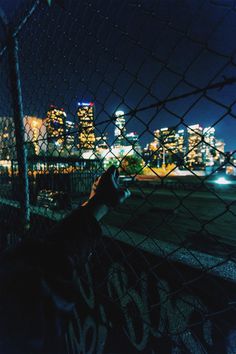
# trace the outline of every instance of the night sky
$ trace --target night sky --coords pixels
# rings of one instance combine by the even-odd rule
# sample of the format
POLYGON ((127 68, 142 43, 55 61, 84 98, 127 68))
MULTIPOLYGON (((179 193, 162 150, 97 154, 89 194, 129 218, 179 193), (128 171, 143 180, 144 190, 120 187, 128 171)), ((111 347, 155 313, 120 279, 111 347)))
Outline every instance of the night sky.
MULTIPOLYGON (((196 88, 203 88, 214 82, 221 81, 226 77, 236 77, 235 59, 236 15, 234 1, 224 0, 161 0, 94 0, 88 1, 64 0, 65 8, 54 4, 49 8, 44 1, 21 31, 19 38, 20 60, 24 107, 25 114, 45 117, 48 106, 54 104, 64 108, 70 119, 74 119, 78 101, 94 101, 96 106, 97 135, 102 131, 107 131, 112 142, 114 127, 113 123, 98 125, 101 121, 109 119, 118 108, 127 112, 127 131, 137 131, 141 136, 142 146, 153 139, 151 132, 156 128, 177 125, 182 117, 186 125, 198 123, 205 127, 216 123, 216 137, 225 139, 227 152, 236 149, 235 135, 236 129, 236 119, 229 114, 228 108, 232 106, 231 112, 236 114, 235 104, 236 96, 236 85, 227 86, 220 90, 214 90, 166 104, 161 110, 148 109, 130 116, 129 112, 168 98, 192 91, 196 88)), ((2 1, 0 3, 15 24, 32 1, 14 0, 2 1)), ((9 94, 3 86, 0 96, 0 104, 1 114, 11 115, 9 94)), ((1 86, 6 84, 5 70, 6 58, 2 58, 0 70, 1 86)))

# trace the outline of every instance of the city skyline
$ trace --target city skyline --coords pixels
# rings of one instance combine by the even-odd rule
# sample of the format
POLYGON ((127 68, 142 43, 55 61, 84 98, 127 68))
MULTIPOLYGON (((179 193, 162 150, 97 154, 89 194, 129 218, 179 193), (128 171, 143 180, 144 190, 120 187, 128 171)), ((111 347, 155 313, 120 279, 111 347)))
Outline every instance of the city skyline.
MULTIPOLYGON (((126 120, 127 114, 123 111, 119 110, 114 112, 112 116, 117 118, 112 118, 111 122, 112 128, 112 135, 114 135, 115 139, 119 141, 119 134, 124 136, 130 132, 134 132, 127 129, 127 124, 126 120), (120 131, 120 133, 117 132, 120 131)), ((64 108, 59 108, 55 105, 51 104, 47 112, 44 117, 38 117, 32 114, 23 115, 26 117, 34 117, 36 121, 45 121, 46 126, 49 112, 55 110, 59 111, 63 114, 65 118, 65 122, 69 122, 71 130, 73 128, 75 133, 79 131, 78 128, 78 122, 75 120, 78 118, 77 113, 72 117, 67 114, 64 108)), ((193 125, 199 124, 201 128, 208 129, 213 129, 217 130, 218 129, 213 127, 205 125, 205 126, 202 125, 197 121, 192 124, 188 126, 183 126, 185 127, 180 129, 181 125, 173 126, 175 125, 168 125, 156 126, 151 133, 151 136, 154 136, 156 130, 163 130, 171 128, 180 130, 184 130, 190 128, 195 126, 193 125)), ((88 106, 93 105, 91 106, 95 107, 95 102, 90 102, 86 103, 79 103, 83 108, 88 105, 88 106)), ((13 117, 6 116, 2 116, 0 119, 4 120, 8 119, 13 122, 13 117)), ((58 135, 64 134, 66 133, 59 128, 58 135)), ((96 120, 95 111, 92 114, 94 122, 96 120)), ((108 135, 108 131, 104 131, 101 135, 108 135)), ((96 136, 99 136, 99 130, 97 130, 96 136)), ((221 138, 227 146, 228 145, 222 137, 221 138)), ((135 131, 139 136, 140 132, 135 131)), ((96 128, 96 124, 96 123, 92 125, 96 128)), ((231 150, 235 151, 236 147, 231 150)), ((58 124, 63 124, 61 119, 61 122, 58 124)), ((29 124, 27 121, 25 125, 29 124)))
MULTIPOLYGON (((144 161, 149 164, 154 166, 159 167, 173 163, 180 167, 186 166, 190 169, 206 169, 217 165, 219 166, 224 164, 226 151, 224 142, 221 137, 215 134, 216 130, 212 127, 203 127, 197 123, 182 129, 175 127, 163 127, 153 131, 152 136, 154 140, 150 140, 146 146, 142 146, 139 140, 139 133, 126 130, 126 125, 125 112, 121 111, 115 112, 114 116, 116 117, 113 127, 113 143, 109 144, 108 139, 110 138, 107 133, 102 135, 95 134, 94 124, 95 116, 95 103, 91 102, 85 103, 81 102, 78 104, 77 117, 77 122, 69 121, 67 114, 63 108, 58 108, 51 105, 48 110, 46 118, 40 118, 29 116, 24 117, 24 122, 26 130, 25 135, 30 153, 32 156, 33 150, 36 155, 52 153, 72 155, 81 152, 81 156, 85 158, 92 158, 100 156, 101 159, 106 158, 106 159, 123 155, 131 155, 136 154, 143 157, 144 161), (82 154, 93 150, 95 154, 82 154)), ((9 140, 9 136, 14 136, 12 129, 13 118, 5 117, 5 127, 2 123, 1 129, 5 131, 1 140, 0 151, 9 140)))
MULTIPOLYGON (((96 136, 103 135, 105 134, 111 139, 109 143, 112 145, 115 139, 115 145, 119 139, 119 135, 122 135, 123 139, 129 132, 135 132, 139 135, 143 133, 136 130, 132 131, 127 128, 127 121, 129 118, 125 111, 120 110, 112 113, 111 116, 112 117, 111 124, 112 129, 111 130, 111 134, 107 131, 101 133, 99 130, 95 130, 96 132, 96 136)), ((212 129, 212 127, 207 125, 208 124, 203 125, 199 124, 198 120, 187 127, 179 126, 178 130, 185 130, 192 127, 197 124, 204 129, 212 129)), ((173 127, 173 129, 178 129, 173 125, 171 126, 166 124, 161 126, 157 126, 152 130, 149 138, 154 137, 156 129, 163 130, 168 128, 173 127)), ((76 126, 77 112, 75 115, 69 117, 66 113, 67 120, 71 122, 76 126)), ((142 142, 142 139, 140 142, 143 149, 150 141, 146 142, 142 142)), ((78 103, 84 107, 91 104, 91 102, 84 103, 80 102, 78 103)), ((95 123, 94 126, 96 129, 96 116, 94 110, 93 115, 93 119, 95 123)), ((219 139, 224 141, 225 146, 228 147, 227 141, 222 137, 219 139)), ((226 148, 226 151, 232 152, 236 150, 236 146, 230 151, 226 148)), ((95 102, 92 102, 92 107, 96 107, 95 102)), ((218 127, 214 128, 216 132, 218 127)), ((64 113, 66 111, 62 108, 64 113)), ((76 128, 74 132, 77 132, 76 128)))
MULTIPOLYGON (((131 123, 133 122, 132 115, 131 115, 123 109, 118 109, 119 112, 123 111, 126 122, 125 128, 130 131, 136 131, 141 137, 141 143, 143 147, 149 142, 151 136, 156 129, 178 125, 180 129, 186 129, 186 125, 190 126, 197 123, 204 127, 209 127, 213 124, 207 124, 201 117, 197 118, 193 118, 190 120, 186 120, 183 125, 179 119, 171 120, 167 119, 165 114, 158 116, 158 113, 156 119, 152 120, 150 126, 153 129, 150 129, 151 133, 147 132, 143 133, 144 128, 145 124, 145 119, 142 119, 144 123, 140 123, 141 119, 140 118, 137 124, 131 123)), ((111 111, 107 112, 103 115, 97 109, 97 105, 95 102, 96 110, 96 114, 94 119, 95 123, 95 131, 103 133, 103 132, 107 132, 109 136, 113 135, 113 126, 116 110, 111 109, 111 111), (101 124, 104 120, 107 123, 101 124), (107 122, 110 121, 110 124, 107 122)), ((221 139, 223 139, 227 147, 227 151, 232 152, 236 151, 236 146, 235 142, 234 131, 236 131, 236 125, 234 130, 231 125, 224 123, 226 129, 222 130, 222 125, 217 124, 215 127, 216 131, 221 132, 221 139), (225 133, 229 130, 231 136, 225 133)), ((77 118, 77 106, 73 114, 72 111, 67 112, 67 117, 68 121, 75 123, 77 118)), ((212 117, 211 120, 213 123, 216 119, 212 117)), ((31 114, 27 114, 27 116, 36 116, 31 114)), ((58 105, 54 105, 59 107, 62 105, 58 105)), ((108 143, 112 144, 112 140, 108 143)), ((63 108, 65 111, 67 110, 63 108)))

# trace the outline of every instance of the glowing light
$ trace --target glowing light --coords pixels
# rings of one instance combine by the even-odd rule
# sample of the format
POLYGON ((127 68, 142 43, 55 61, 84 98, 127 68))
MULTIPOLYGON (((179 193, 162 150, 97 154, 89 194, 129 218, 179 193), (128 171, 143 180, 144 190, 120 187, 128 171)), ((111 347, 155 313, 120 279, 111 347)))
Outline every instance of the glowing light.
POLYGON ((125 111, 119 110, 115 112, 115 116, 118 117, 123 117, 125 113, 123 112, 125 111))
POLYGON ((78 106, 94 106, 94 103, 92 102, 78 102, 78 106))
POLYGON ((230 184, 232 183, 224 177, 220 177, 214 182, 221 185, 225 185, 230 184))

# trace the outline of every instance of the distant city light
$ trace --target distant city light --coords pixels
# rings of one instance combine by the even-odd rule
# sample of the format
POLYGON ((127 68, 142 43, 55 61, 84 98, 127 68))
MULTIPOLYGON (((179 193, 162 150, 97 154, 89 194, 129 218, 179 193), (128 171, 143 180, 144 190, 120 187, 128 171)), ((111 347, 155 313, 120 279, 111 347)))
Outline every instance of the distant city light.
POLYGON ((94 102, 78 102, 78 106, 94 106, 94 102))
POLYGON ((231 181, 228 180, 224 177, 220 177, 214 182, 221 185, 224 185, 231 184, 231 181))
POLYGON ((125 113, 123 112, 125 111, 119 110, 115 112, 115 116, 118 117, 123 117, 125 113))

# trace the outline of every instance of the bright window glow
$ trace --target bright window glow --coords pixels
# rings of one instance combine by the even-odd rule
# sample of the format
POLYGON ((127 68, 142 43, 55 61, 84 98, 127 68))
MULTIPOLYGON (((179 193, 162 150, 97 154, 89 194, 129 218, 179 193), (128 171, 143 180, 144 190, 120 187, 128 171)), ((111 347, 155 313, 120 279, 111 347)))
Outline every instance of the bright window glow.
POLYGON ((78 102, 78 106, 94 106, 94 102, 78 102))
POLYGON ((218 184, 225 185, 232 183, 224 177, 219 177, 215 182, 218 184))

